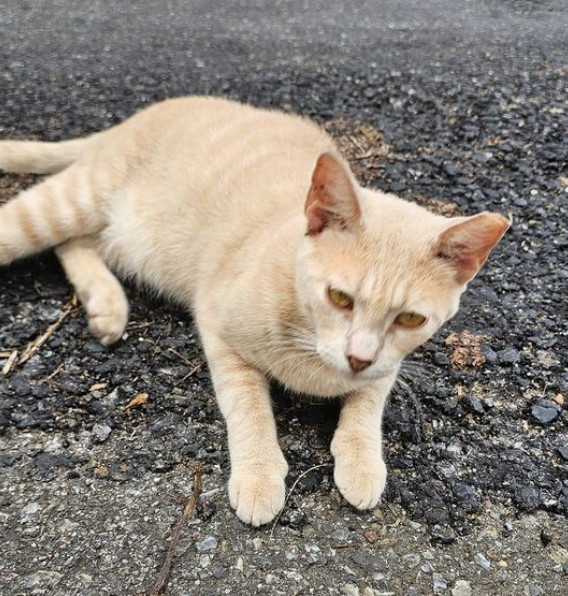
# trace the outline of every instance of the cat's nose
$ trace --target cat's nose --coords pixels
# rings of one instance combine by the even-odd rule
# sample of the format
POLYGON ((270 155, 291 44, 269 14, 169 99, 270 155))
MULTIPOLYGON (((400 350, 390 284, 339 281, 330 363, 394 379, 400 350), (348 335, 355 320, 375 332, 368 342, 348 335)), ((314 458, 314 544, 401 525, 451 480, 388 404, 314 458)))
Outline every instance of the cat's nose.
POLYGON ((354 373, 360 372, 370 366, 373 362, 373 360, 369 360, 361 359, 355 356, 351 355, 347 357, 348 361, 351 368, 354 373))

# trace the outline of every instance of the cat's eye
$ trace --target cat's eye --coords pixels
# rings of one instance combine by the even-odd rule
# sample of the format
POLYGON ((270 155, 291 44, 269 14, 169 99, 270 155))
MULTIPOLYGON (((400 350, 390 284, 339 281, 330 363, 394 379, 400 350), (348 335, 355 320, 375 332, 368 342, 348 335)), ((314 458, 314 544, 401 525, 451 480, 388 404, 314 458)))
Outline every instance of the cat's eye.
POLYGON ((330 287, 328 290, 328 296, 333 305, 339 308, 349 310, 353 309, 354 302, 353 298, 346 293, 340 290, 335 289, 330 287))
POLYGON ((407 329, 414 329, 419 327, 425 323, 426 317, 417 313, 411 312, 403 312, 398 315, 395 320, 395 324, 407 329))

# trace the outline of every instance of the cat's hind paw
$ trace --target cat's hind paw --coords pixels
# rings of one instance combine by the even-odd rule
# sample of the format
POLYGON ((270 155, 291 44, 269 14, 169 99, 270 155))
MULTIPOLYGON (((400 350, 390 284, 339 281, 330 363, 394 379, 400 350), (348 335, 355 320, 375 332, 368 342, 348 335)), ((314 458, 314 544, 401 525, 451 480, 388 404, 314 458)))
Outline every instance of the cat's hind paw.
POLYGON ((128 302, 120 285, 117 281, 116 285, 110 285, 103 289, 98 289, 89 299, 86 305, 86 309, 88 318, 90 331, 96 336, 103 345, 109 345, 119 340, 124 333, 128 320, 128 302))
POLYGON ((231 505, 235 510, 239 519, 248 524, 258 526, 271 522, 283 508, 285 501, 285 486, 284 477, 276 471, 269 472, 246 469, 242 470, 233 470, 229 483, 229 496, 231 505))

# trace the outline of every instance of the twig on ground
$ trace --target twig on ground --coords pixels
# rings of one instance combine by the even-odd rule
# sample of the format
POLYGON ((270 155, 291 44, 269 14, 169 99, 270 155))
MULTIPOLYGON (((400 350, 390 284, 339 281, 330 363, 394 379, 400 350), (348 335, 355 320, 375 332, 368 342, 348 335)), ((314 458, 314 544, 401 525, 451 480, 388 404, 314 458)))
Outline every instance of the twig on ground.
POLYGON ((49 381, 55 377, 63 368, 65 363, 60 363, 57 367, 57 368, 44 380, 49 381))
POLYGON ((273 534, 276 526, 280 519, 288 503, 290 498, 294 491, 297 485, 306 475, 315 470, 324 467, 332 467, 332 463, 324 463, 312 467, 306 470, 301 474, 298 477, 292 485, 288 494, 285 501, 284 505, 282 509, 277 516, 274 521, 269 535, 269 540, 273 539, 273 534))
POLYGON ((203 469, 200 464, 196 464, 193 469, 193 488, 192 493, 188 500, 182 516, 175 525, 166 557, 156 582, 149 595, 150 596, 161 596, 165 587, 168 583, 171 570, 174 553, 183 529, 189 520, 194 514, 200 498, 202 490, 202 477, 203 469))
POLYGON ((47 328, 47 330, 41 335, 28 344, 17 361, 18 366, 23 364, 29 360, 52 336, 59 328, 68 316, 76 311, 77 303, 77 297, 73 296, 65 306, 61 314, 57 320, 47 328))
POLYGON ((180 383, 184 383, 187 379, 191 377, 202 367, 204 363, 200 362, 190 370, 190 372, 181 379, 180 383))
POLYGON ((11 371, 11 370, 15 364, 18 356, 18 350, 14 350, 9 356, 7 361, 4 366, 2 370, 2 375, 7 376, 11 371))

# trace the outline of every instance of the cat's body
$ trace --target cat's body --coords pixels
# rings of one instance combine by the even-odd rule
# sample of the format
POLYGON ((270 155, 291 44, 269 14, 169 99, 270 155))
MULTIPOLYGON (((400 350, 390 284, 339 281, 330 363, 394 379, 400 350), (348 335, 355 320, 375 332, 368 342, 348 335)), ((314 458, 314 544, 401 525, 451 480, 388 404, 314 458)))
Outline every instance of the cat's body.
POLYGON ((282 506, 287 465, 278 445, 268 392, 268 379, 274 378, 295 391, 322 396, 344 396, 341 420, 331 448, 336 461, 335 481, 348 500, 360 508, 374 506, 383 490, 386 474, 381 454, 380 425, 383 405, 404 356, 426 339, 456 311, 461 292, 509 225, 501 216, 487 214, 450 221, 394 197, 359 188, 328 135, 306 119, 212 98, 184 98, 160 103, 118 126, 87 139, 56 144, 0 142, 0 168, 16 171, 61 172, 0 208, 0 264, 54 246, 89 315, 91 330, 106 344, 121 338, 129 312, 122 288, 110 269, 128 275, 190 307, 199 327, 221 410, 227 421, 232 470, 229 486, 231 501, 241 519, 256 525, 270 521, 282 506))

